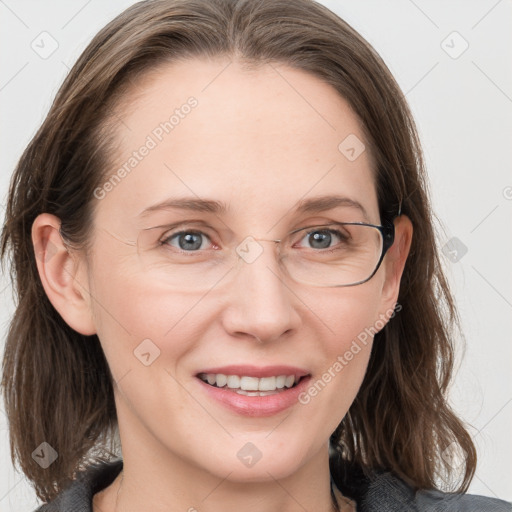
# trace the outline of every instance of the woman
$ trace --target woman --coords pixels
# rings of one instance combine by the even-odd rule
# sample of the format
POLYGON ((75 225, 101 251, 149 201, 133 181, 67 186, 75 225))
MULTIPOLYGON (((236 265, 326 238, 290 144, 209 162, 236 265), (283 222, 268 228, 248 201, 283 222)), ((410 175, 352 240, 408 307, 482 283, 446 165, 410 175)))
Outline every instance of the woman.
POLYGON ((356 32, 327 9, 311 1, 146 1, 129 8, 96 36, 67 77, 43 125, 23 155, 13 177, 2 238, 2 257, 11 249, 19 302, 8 334, 2 384, 10 423, 12 453, 44 502, 41 511, 228 510, 511 510, 504 501, 464 495, 475 471, 476 453, 469 434, 447 404, 445 394, 452 370, 451 324, 457 319, 453 302, 438 261, 419 142, 406 102, 382 60, 356 32), (463 454, 457 475, 449 455, 463 454), (456 493, 444 494, 439 489, 449 482, 456 493), (123 459, 114 460, 119 437, 123 459))

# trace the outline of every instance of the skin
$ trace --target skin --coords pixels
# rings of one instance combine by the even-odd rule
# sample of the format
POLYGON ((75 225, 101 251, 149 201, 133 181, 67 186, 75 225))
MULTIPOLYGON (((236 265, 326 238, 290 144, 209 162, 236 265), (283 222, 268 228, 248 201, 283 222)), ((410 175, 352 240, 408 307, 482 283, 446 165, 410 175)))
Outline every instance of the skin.
MULTIPOLYGON (((253 263, 241 265, 207 292, 176 290, 163 275, 163 265, 142 266, 136 244, 143 228, 200 218, 209 224, 222 245, 230 235, 240 242, 246 237, 279 239, 295 228, 332 220, 364 221, 359 210, 350 207, 299 216, 292 213, 298 200, 337 193, 362 203, 372 224, 380 224, 371 156, 368 150, 351 162, 337 148, 350 133, 365 141, 359 120, 334 89, 313 76, 279 63, 246 70, 237 61, 196 59, 168 65, 147 76, 118 109, 118 146, 109 175, 113 174, 171 112, 193 95, 199 103, 105 198, 95 201, 92 251, 88 256, 68 250, 59 236, 60 219, 45 212, 34 221, 32 234, 35 247, 54 245, 52 258, 38 258, 38 269, 48 298, 67 323, 81 334, 98 334, 116 383, 114 387, 124 462, 122 487, 119 479, 94 498, 94 512, 108 512, 119 511, 218 510, 274 511, 331 510, 328 459, 328 439, 349 408, 364 377, 371 348, 370 342, 306 405, 298 403, 278 414, 257 418, 240 415, 215 402, 202 391, 195 374, 202 368, 232 364, 272 365, 281 363, 307 369, 315 382, 347 350, 359 333, 393 310, 398 296, 400 279, 410 245, 413 227, 405 215, 395 220, 396 240, 374 278, 361 285, 342 288, 321 288, 296 283, 285 277, 270 243, 262 242, 263 252, 253 263), (171 196, 196 196, 225 202, 230 210, 223 214, 166 210, 140 220, 140 211, 171 196), (132 352, 147 337, 160 348, 160 356, 149 366, 142 365, 132 352), (253 467, 245 467, 236 454, 249 441, 263 454, 253 467)), ((162 237, 167 229, 158 229, 154 236, 162 237)))

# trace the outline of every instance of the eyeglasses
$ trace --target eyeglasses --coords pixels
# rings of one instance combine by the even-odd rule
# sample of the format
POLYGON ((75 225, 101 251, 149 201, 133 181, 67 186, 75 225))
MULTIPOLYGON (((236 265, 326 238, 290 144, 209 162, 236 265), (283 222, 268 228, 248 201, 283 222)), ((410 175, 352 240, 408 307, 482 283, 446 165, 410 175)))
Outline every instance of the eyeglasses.
POLYGON ((281 267, 290 279, 303 284, 320 287, 346 287, 364 283, 375 275, 387 251, 394 243, 394 224, 390 222, 380 225, 352 222, 340 222, 304 227, 291 232, 281 240, 256 239, 250 236, 238 243, 231 240, 222 245, 217 242, 218 234, 208 227, 180 227, 166 232, 159 239, 154 228, 142 230, 137 241, 137 249, 143 270, 156 278, 159 282, 184 291, 192 291, 210 289, 242 265, 250 265, 259 259, 266 248, 259 242, 273 242, 276 247, 277 256, 281 267))

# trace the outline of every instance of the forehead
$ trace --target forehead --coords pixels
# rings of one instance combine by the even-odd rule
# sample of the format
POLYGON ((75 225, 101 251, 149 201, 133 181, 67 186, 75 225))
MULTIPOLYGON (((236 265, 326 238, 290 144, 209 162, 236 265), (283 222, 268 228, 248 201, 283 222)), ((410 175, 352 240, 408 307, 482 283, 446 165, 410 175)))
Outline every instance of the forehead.
POLYGON ((227 204, 231 213, 256 217, 271 224, 299 201, 316 195, 339 194, 362 203, 374 222, 378 213, 371 158, 365 147, 363 131, 357 116, 335 89, 315 76, 280 63, 269 63, 247 68, 238 62, 220 58, 215 60, 193 59, 162 66, 140 81, 117 108, 116 136, 118 144, 106 177, 122 174, 121 179, 109 180, 113 183, 101 204, 97 214, 112 218, 120 215, 127 220, 136 218, 147 207, 171 197, 213 198, 227 204))

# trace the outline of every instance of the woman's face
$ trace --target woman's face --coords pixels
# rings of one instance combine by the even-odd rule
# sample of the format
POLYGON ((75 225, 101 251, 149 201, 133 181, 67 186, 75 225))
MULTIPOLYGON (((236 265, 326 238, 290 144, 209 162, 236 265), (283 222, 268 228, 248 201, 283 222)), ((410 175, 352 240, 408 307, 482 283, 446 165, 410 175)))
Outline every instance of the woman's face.
POLYGON ((380 223, 372 165, 358 118, 335 90, 315 77, 283 65, 265 65, 249 70, 224 60, 205 61, 197 59, 166 66, 143 81, 116 112, 117 147, 107 176, 116 175, 96 191, 92 252, 76 278, 87 288, 92 330, 98 334, 116 383, 115 392, 124 459, 181 461, 212 474, 242 481, 284 477, 311 461, 325 458, 328 439, 353 402, 366 370, 374 333, 391 313, 397 297, 400 266, 397 248, 403 229, 398 225, 398 239, 376 275, 365 284, 349 287, 316 287, 292 281, 279 263, 274 243, 257 239, 276 240, 301 227, 344 221, 380 223), (336 206, 299 209, 306 201, 325 196, 344 197, 336 206), (230 268, 214 258, 228 248, 238 249, 239 259, 230 268), (282 390, 263 396, 251 396, 254 386, 282 390), (151 210, 153 204, 180 199, 181 203, 151 210), (222 375, 241 376, 229 379, 231 391, 214 386, 224 384, 222 375), (303 379, 288 391, 291 375, 303 379), (182 251, 201 254, 175 256, 182 243, 182 251), (236 391, 239 385, 249 389, 249 396, 236 391), (188 233, 168 238, 181 230, 188 233))

